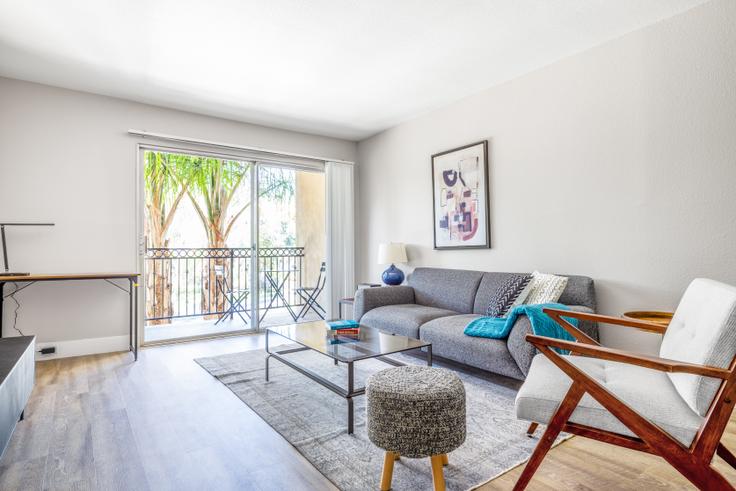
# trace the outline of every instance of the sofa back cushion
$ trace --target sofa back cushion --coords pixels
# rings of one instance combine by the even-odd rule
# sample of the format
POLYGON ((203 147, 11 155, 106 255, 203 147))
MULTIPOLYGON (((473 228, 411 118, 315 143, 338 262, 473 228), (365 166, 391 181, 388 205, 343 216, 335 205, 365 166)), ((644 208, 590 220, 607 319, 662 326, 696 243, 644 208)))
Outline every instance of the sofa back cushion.
MULTIPOLYGON (((596 305, 594 283, 592 278, 583 276, 567 275, 562 275, 568 278, 567 284, 558 302, 567 305, 578 305, 587 307, 595 311, 596 305)), ((473 313, 480 315, 485 315, 489 300, 500 285, 517 273, 488 272, 483 274, 483 277, 477 290, 477 294, 474 302, 473 313)))
MULTIPOLYGON (((475 271, 435 268, 416 268, 409 277, 408 283, 414 290, 416 304, 451 310, 460 313, 466 314, 474 312, 474 304, 479 284, 484 273, 475 271)), ((486 297, 486 304, 483 309, 484 313, 489 297, 486 297)))
POLYGON ((568 275, 561 275, 568 277, 568 282, 563 292, 558 301, 559 303, 567 305, 577 305, 584 306, 596 311, 596 300, 594 282, 592 278, 584 276, 568 275))
MULTIPOLYGON (((659 353, 661 357, 687 362, 723 368, 728 368, 736 354, 736 287, 708 279, 694 279, 683 295, 663 338, 659 353)), ((691 408, 704 417, 722 381, 718 379, 679 373, 667 373, 678 392, 691 408)))

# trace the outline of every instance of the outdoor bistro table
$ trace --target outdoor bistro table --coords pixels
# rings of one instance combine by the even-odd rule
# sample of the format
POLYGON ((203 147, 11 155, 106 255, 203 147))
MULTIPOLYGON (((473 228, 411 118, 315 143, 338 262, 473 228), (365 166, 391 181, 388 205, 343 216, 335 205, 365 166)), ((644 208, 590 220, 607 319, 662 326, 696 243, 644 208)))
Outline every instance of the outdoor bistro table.
POLYGON ((364 395, 366 387, 354 388, 354 362, 374 358, 395 366, 401 366, 405 364, 385 356, 406 351, 426 348, 427 365, 432 366, 432 348, 430 343, 417 339, 385 332, 366 326, 360 325, 358 339, 348 336, 342 336, 330 331, 323 320, 283 326, 267 327, 265 333, 266 339, 265 380, 269 381, 269 361, 271 357, 276 359, 347 400, 348 406, 348 434, 352 434, 354 423, 353 397, 364 395), (331 358, 337 364, 338 362, 347 363, 347 390, 311 370, 289 360, 285 355, 306 350, 311 350, 331 358), (296 343, 300 346, 272 352, 269 346, 269 337, 272 333, 296 343))
POLYGON ((292 271, 286 271, 280 283, 275 279, 275 274, 284 273, 284 271, 274 271, 268 270, 263 272, 264 274, 265 282, 271 285, 273 292, 270 300, 259 320, 262 321, 278 297, 283 301, 285 307, 294 321, 297 321, 297 315, 283 293, 284 286, 289 278, 292 271))

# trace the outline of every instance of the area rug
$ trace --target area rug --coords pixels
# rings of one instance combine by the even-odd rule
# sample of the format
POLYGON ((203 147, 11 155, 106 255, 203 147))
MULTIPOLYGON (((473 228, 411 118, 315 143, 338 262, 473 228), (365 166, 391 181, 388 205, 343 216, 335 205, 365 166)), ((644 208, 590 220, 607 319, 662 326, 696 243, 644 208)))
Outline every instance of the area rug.
MULTIPOLYGON (((337 487, 345 491, 379 489, 384 452, 368 441, 365 424, 365 396, 355 398, 355 428, 353 436, 347 434, 347 404, 345 400, 320 385, 274 359, 270 363, 270 382, 265 381, 265 353, 262 349, 194 360, 224 384, 288 441, 337 487)), ((514 399, 519 384, 503 377, 457 372, 465 385, 467 401, 467 437, 465 443, 449 455, 449 464, 445 469, 447 490, 467 490, 482 484, 521 463, 529 457, 538 439, 525 436, 528 423, 516 420, 514 410, 514 399)), ((394 468, 392 487, 393 491, 433 489, 429 459, 415 459, 401 458, 394 468)), ((295 362, 307 367, 341 386, 346 386, 347 368, 343 363, 335 367, 332 360, 315 352, 305 351, 287 355, 295 362)), ((391 366, 377 360, 356 361, 355 370, 356 387, 362 387, 367 376, 391 366)), ((395 355, 394 358, 406 364, 425 364, 423 359, 407 355, 395 355)))

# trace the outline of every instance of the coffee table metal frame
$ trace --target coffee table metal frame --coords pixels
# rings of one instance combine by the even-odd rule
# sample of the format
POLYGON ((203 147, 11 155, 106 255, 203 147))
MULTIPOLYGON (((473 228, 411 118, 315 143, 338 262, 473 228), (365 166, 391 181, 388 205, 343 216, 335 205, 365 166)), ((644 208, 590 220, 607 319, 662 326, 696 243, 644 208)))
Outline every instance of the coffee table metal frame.
MULTIPOLYGON (((388 354, 392 354, 425 348, 427 349, 426 356, 427 366, 432 366, 432 343, 422 346, 409 348, 378 355, 368 356, 350 361, 344 361, 337 358, 304 345, 294 348, 277 351, 271 351, 269 347, 269 333, 275 334, 298 344, 302 344, 267 328, 265 332, 265 349, 267 353, 265 361, 265 380, 269 382, 269 362, 272 357, 347 400, 348 418, 348 434, 353 434, 354 426, 354 409, 353 398, 365 394, 366 387, 354 388, 354 362, 369 359, 377 359, 393 366, 404 366, 405 364, 387 357, 388 354), (309 350, 316 352, 334 360, 336 366, 340 362, 346 363, 348 368, 347 389, 340 386, 314 372, 287 359, 282 355, 309 350)), ((353 346, 356 350, 360 350, 357 346, 353 346)))

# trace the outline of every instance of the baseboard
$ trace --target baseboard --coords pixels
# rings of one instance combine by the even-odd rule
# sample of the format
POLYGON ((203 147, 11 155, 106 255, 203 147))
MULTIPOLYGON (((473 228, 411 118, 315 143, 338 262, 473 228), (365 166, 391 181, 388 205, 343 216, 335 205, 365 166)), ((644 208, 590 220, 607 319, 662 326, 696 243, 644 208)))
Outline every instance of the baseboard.
POLYGON ((123 351, 128 351, 129 347, 129 335, 123 335, 121 336, 115 336, 62 341, 40 342, 36 342, 36 360, 44 360, 103 353, 123 351), (56 347, 56 352, 52 354, 44 355, 37 352, 44 347, 56 347))

